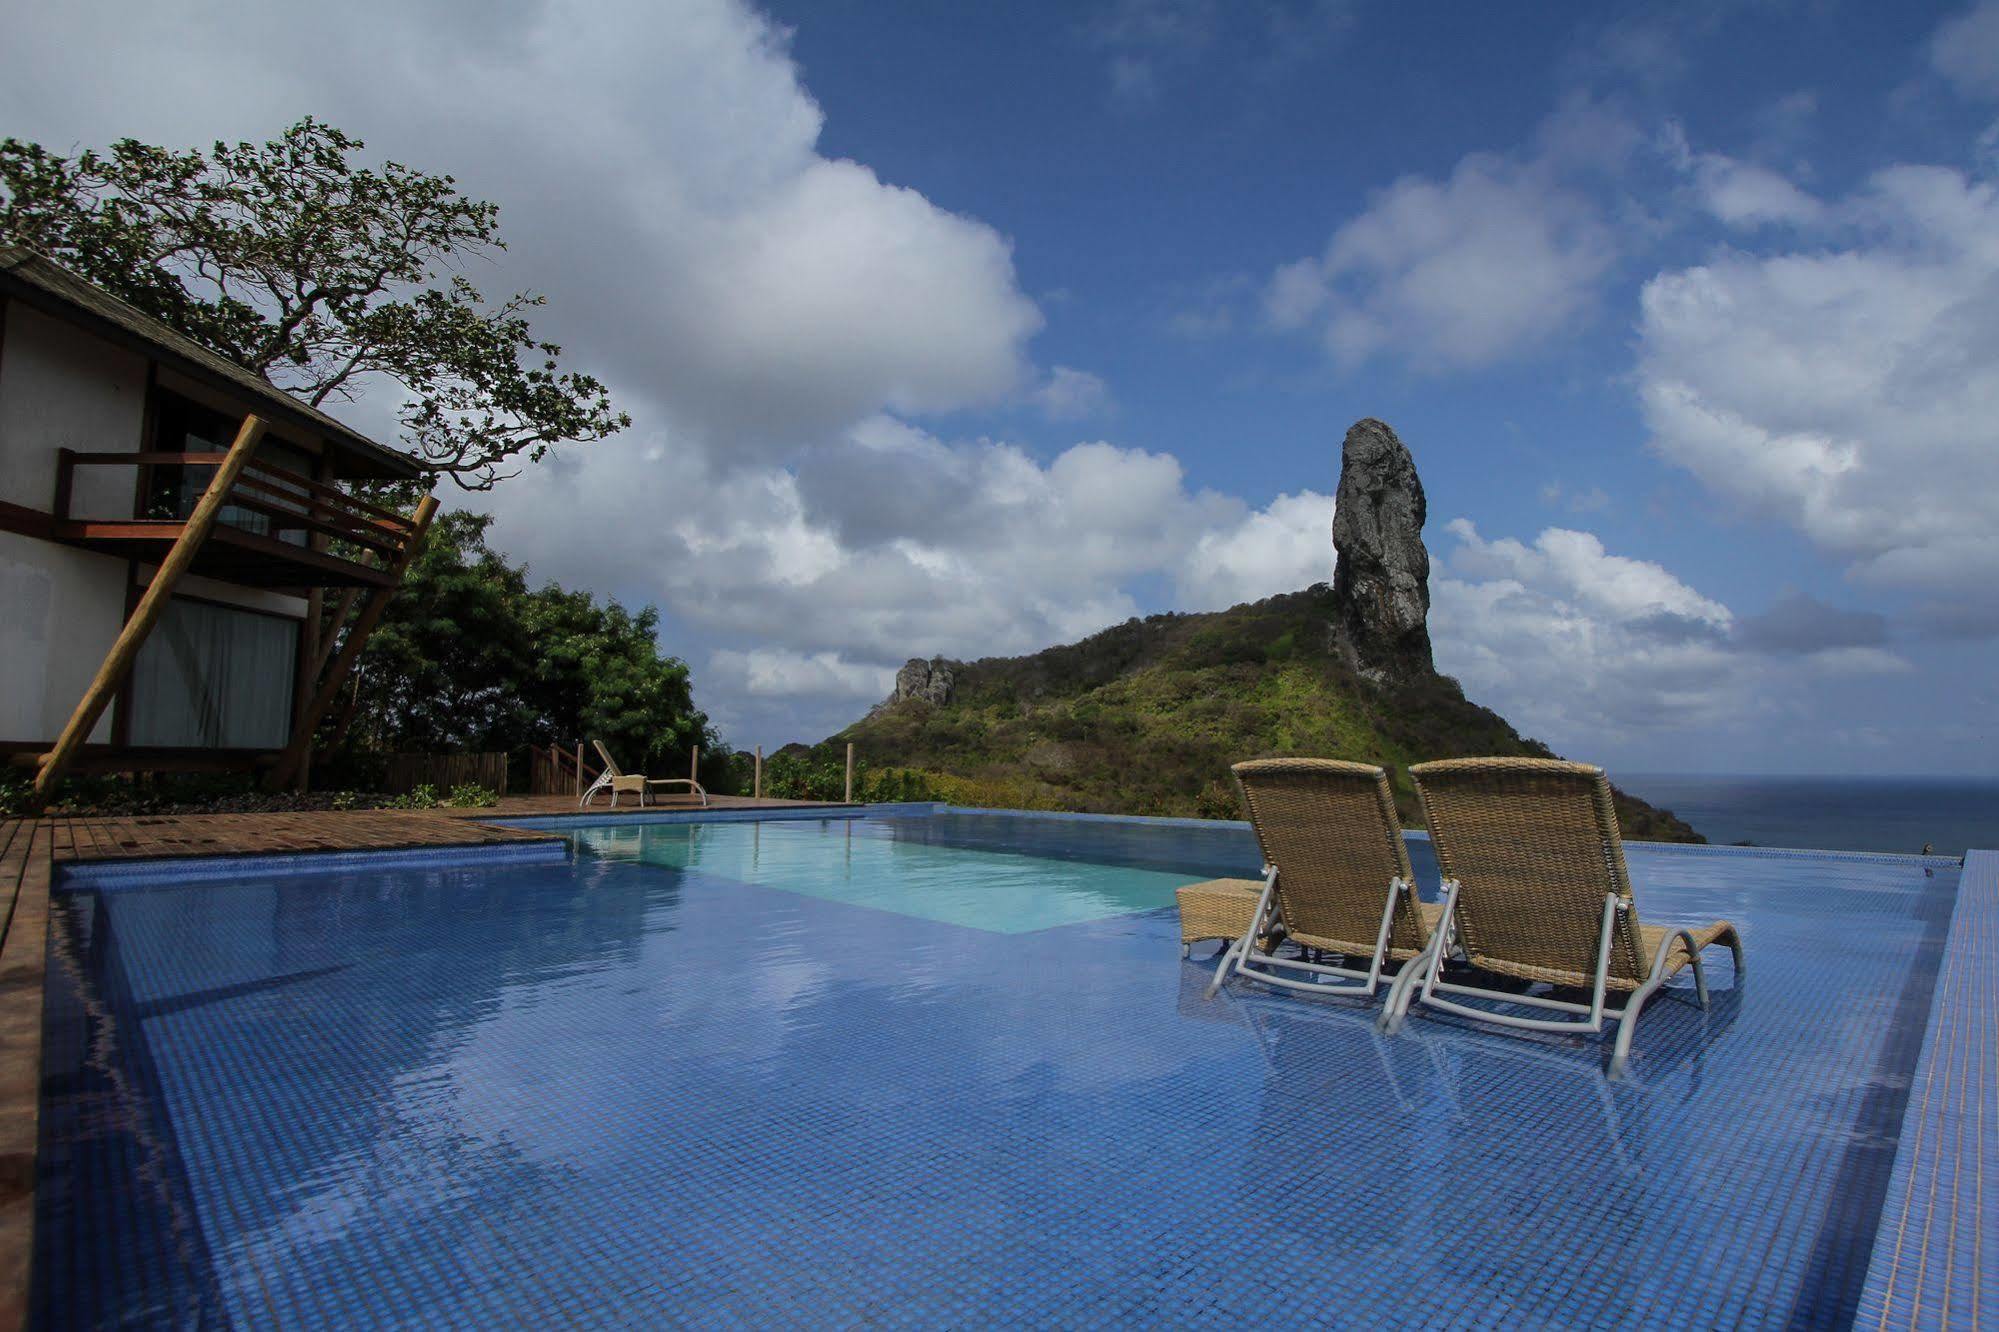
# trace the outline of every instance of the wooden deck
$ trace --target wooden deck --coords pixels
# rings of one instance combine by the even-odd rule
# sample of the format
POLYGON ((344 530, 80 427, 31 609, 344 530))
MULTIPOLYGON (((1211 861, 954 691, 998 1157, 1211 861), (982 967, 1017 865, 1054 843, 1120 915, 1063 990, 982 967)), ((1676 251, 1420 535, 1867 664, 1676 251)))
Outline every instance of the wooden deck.
MULTIPOLYGON (((484 845, 553 839, 558 833, 500 827, 485 820, 532 816, 586 817, 607 812, 602 800, 579 812, 574 796, 523 796, 505 798, 495 807, 420 811, 387 810, 98 817, 50 817, 42 820, 56 864, 202 856, 303 853, 484 845)), ((712 796, 710 809, 805 808, 815 803, 712 796)), ((700 809, 697 801, 675 798, 651 802, 648 811, 700 809)), ((617 812, 634 812, 628 799, 617 812)))
POLYGON ((4 925, 0 925, 0 1327, 24 1327, 28 1312, 34 1218, 48 901, 52 870, 52 832, 47 824, 14 819, 0 824, 0 909, 4 909, 4 925))
POLYGON ((350 811, 273 814, 260 813, 46 819, 54 857, 58 863, 255 854, 278 854, 479 845, 550 839, 551 834, 497 827, 427 811, 350 811))
MULTIPOLYGON (((59 864, 256 854, 289 854, 554 841, 558 833, 500 827, 485 820, 508 817, 603 814, 604 802, 579 812, 574 796, 519 796, 485 809, 80 817, 0 820, 0 1330, 25 1327, 30 1291, 49 894, 59 864)), ((810 808, 816 803, 712 796, 710 809, 810 808)), ((699 801, 676 797, 653 802, 648 809, 700 809, 699 801)))

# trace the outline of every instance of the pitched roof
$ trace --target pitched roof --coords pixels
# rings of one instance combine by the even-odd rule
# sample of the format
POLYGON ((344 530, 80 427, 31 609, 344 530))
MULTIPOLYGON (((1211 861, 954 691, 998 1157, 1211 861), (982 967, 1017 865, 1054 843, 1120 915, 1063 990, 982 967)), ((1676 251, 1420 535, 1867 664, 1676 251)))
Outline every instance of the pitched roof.
POLYGON ((219 392, 247 400, 259 414, 322 438, 346 455, 338 474, 354 478, 403 479, 421 476, 422 468, 408 455, 378 443, 38 253, 21 247, 0 246, 0 292, 43 312, 73 322, 109 339, 132 347, 219 392))

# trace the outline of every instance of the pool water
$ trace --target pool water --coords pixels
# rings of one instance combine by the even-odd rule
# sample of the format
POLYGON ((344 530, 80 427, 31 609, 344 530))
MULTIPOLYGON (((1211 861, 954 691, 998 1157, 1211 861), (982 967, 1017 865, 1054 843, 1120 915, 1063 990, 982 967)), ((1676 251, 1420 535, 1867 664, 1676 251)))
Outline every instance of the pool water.
POLYGON ((40 1326, 1057 1325, 1268 1323, 1449 1326, 1842 1325, 1853 1317, 1957 888, 1955 869, 1905 860, 1631 849, 1641 914, 1650 922, 1731 917, 1743 928, 1752 971, 1739 988, 1718 951, 1708 1012, 1677 989, 1643 1017, 1628 1080, 1605 1082, 1601 1040, 1498 1034, 1419 1014, 1392 1040, 1376 1034, 1371 1008, 1230 988, 1205 1001, 1206 964, 1180 960, 1171 886, 1219 871, 1254 872, 1254 851, 1239 831, 1007 816, 941 816, 702 826, 616 822, 577 830, 572 862, 436 864, 152 882, 72 877, 57 899, 52 935, 35 1316, 40 1326))
POLYGON ((1210 876, 1006 851, 935 845, 907 834, 928 819, 835 820, 612 825, 578 832, 576 844, 591 856, 686 871, 964 927, 1003 933, 1019 933, 1171 907, 1175 888, 1210 876))

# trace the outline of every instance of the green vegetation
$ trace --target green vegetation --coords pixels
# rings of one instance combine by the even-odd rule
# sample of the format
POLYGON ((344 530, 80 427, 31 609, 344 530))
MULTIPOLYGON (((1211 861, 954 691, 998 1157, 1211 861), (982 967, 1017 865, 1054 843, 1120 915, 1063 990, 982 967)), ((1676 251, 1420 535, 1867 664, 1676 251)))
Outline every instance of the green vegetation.
MULTIPOLYGON (((324 790, 306 794, 263 791, 255 776, 246 774, 147 774, 69 777, 59 784, 45 812, 64 815, 145 816, 211 813, 302 812, 332 810, 463 808, 489 807, 498 803, 498 793, 478 785, 462 785, 441 797, 429 786, 402 796, 355 790, 324 790)), ((0 817, 24 816, 31 812, 32 775, 27 769, 0 769, 0 817)))
MULTIPOLYGON (((405 794, 384 799, 378 807, 391 809, 424 810, 436 808, 486 808, 499 804, 499 794, 491 789, 478 784, 466 783, 452 787, 447 794, 440 796, 432 784, 421 784, 405 794)), ((345 808, 355 808, 360 806, 349 804, 345 808)))
MULTIPOLYGON (((1405 768, 1427 759, 1478 754, 1548 756, 1546 746, 1521 736, 1497 714, 1468 701, 1455 681, 1441 675, 1401 685, 1380 686, 1354 674, 1333 641, 1331 589, 1321 586, 1216 613, 1163 615, 1131 620, 1080 642, 1020 658, 982 660, 957 670, 953 701, 939 708, 913 699, 881 709, 811 751, 806 766, 833 764, 848 740, 873 761, 913 770, 937 797, 961 804, 1204 817, 1240 817, 1227 768, 1246 757, 1297 754, 1380 763, 1392 769, 1401 815, 1413 827, 1422 820, 1405 768)), ((1698 834, 1670 814, 1619 794, 1619 810, 1627 836, 1698 841, 1698 834)))
MULTIPOLYGON (((775 798, 826 801, 840 801, 846 793, 844 755, 825 751, 802 755, 781 752, 770 757, 764 767, 764 794, 775 798)), ((854 786, 854 800, 866 803, 945 800, 950 798, 925 774, 899 768, 878 768, 857 759, 854 786)), ((747 772, 735 773, 738 789, 748 790, 751 782, 747 772)))
POLYGON ((331 405, 379 385, 398 408, 406 446, 434 473, 479 490, 505 478, 510 460, 540 458, 552 444, 598 440, 629 425, 596 378, 559 369, 560 347, 533 338, 525 314, 543 301, 530 293, 489 304, 464 276, 473 261, 501 248, 496 205, 460 196, 453 180, 389 161, 376 171, 353 164, 364 143, 308 116, 266 144, 216 142, 210 151, 166 149, 127 139, 69 157, 12 138, 0 139, 0 241, 35 249, 313 406, 331 405))
POLYGON ((333 784, 366 787, 379 784, 380 756, 397 752, 503 752, 524 756, 528 745, 574 745, 579 738, 598 738, 632 771, 685 772, 693 745, 704 750, 702 781, 718 792, 735 790, 732 764, 704 714, 693 706, 687 665, 658 649, 656 609, 629 610, 550 583, 533 589, 526 567, 511 563, 486 543, 487 516, 455 511, 440 516, 357 666, 346 699, 323 727, 321 774, 333 784))

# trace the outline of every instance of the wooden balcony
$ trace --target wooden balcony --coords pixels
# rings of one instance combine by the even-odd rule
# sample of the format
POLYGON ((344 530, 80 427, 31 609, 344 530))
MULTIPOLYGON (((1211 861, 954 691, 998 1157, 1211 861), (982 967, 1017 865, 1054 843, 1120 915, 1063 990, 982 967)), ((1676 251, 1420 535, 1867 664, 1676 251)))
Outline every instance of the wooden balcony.
MULTIPOLYGON (((241 585, 287 590, 320 587, 391 587, 397 582, 396 569, 416 530, 414 521, 346 493, 337 487, 251 457, 227 495, 225 512, 195 556, 190 572, 241 585), (289 532, 303 535, 303 541, 284 539, 289 532)), ((215 468, 227 454, 144 452, 86 453, 63 449, 59 453, 52 536, 66 544, 156 564, 165 558, 187 526, 186 519, 75 515, 71 512, 75 470, 80 467, 215 468)))

